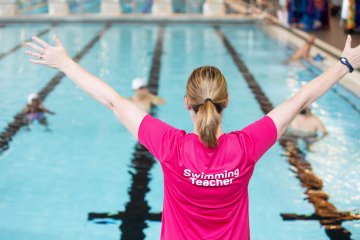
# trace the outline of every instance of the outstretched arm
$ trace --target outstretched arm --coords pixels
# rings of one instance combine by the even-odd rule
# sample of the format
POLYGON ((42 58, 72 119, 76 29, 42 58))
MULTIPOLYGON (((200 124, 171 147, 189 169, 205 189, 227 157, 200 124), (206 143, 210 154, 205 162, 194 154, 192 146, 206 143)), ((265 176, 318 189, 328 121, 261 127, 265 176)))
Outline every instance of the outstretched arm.
MULTIPOLYGON (((266 115, 272 118, 276 125, 278 134, 278 139, 282 135, 288 126, 300 110, 308 106, 320 97, 326 92, 334 85, 344 76, 349 72, 348 68, 344 65, 339 62, 337 62, 334 66, 326 71, 322 74, 311 81, 304 86, 295 94, 289 98, 266 115)), ((352 37, 348 36, 342 56, 348 59, 351 65, 355 68, 359 68, 360 64, 360 46, 355 48, 351 48, 351 38, 352 37)))
POLYGON ((43 65, 57 69, 61 71, 65 74, 82 89, 90 95, 96 100, 113 111, 116 116, 120 121, 131 133, 134 137, 138 138, 138 129, 143 118, 147 113, 139 108, 130 101, 120 95, 106 83, 88 72, 69 57, 66 50, 58 38, 54 34, 53 38, 55 43, 55 46, 50 45, 44 41, 36 37, 32 38, 34 42, 39 43, 37 45, 29 41, 26 45, 32 48, 32 50, 27 50, 26 53, 33 56, 38 59, 31 59, 30 62, 43 65))
POLYGON ((45 112, 53 115, 56 113, 44 107, 42 103, 39 107, 39 109, 43 112, 45 112))
POLYGON ((165 104, 165 100, 161 98, 160 97, 155 95, 151 93, 150 92, 150 97, 152 104, 157 105, 163 105, 165 104))

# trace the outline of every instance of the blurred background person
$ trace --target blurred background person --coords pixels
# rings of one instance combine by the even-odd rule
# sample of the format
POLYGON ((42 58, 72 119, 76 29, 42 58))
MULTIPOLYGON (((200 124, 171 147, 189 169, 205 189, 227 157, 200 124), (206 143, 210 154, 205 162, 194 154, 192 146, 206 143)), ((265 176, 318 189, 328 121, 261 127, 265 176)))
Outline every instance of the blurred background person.
POLYGON ((286 135, 290 137, 294 137, 300 139, 304 141, 308 150, 311 150, 311 145, 317 141, 328 135, 328 132, 325 127, 323 123, 316 115, 312 113, 311 109, 308 107, 299 112, 292 122, 290 124, 287 130, 286 135))
POLYGON ((147 112, 150 112, 152 104, 153 105, 161 105, 165 104, 165 101, 161 98, 151 93, 147 88, 145 80, 141 78, 135 78, 132 82, 132 88, 134 92, 134 95, 128 98, 132 101, 132 102, 140 108, 147 112))
POLYGON ((45 113, 54 114, 56 114, 52 111, 51 111, 44 107, 42 102, 37 93, 30 93, 27 99, 27 104, 23 112, 25 115, 25 121, 26 125, 30 125, 32 122, 37 121, 42 125, 46 127, 46 130, 50 130, 48 127, 48 123, 46 118, 45 113))

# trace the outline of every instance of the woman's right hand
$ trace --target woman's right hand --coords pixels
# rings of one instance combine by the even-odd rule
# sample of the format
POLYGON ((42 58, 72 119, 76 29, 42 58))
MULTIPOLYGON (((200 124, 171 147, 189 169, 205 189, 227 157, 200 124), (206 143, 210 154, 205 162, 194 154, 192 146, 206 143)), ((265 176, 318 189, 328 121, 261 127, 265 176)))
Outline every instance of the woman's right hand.
POLYGON ((352 36, 348 35, 346 41, 344 49, 341 57, 345 57, 348 61, 353 67, 355 69, 356 69, 360 68, 360 45, 354 48, 351 47, 351 37, 352 36))
POLYGON ((30 62, 37 64, 45 65, 49 67, 58 69, 63 72, 65 68, 72 60, 69 56, 65 48, 62 44, 60 40, 53 34, 53 39, 55 43, 55 47, 50 45, 36 36, 32 37, 33 41, 39 44, 38 46, 32 42, 27 42, 26 45, 32 49, 24 51, 30 55, 38 59, 30 59, 30 62))

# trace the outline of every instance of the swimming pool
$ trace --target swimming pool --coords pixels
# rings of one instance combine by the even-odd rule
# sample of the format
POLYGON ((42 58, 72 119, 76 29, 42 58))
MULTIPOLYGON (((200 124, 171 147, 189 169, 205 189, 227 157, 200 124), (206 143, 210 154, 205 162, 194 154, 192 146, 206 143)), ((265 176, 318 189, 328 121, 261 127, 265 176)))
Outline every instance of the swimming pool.
MULTIPOLYGON (((45 132, 42 126, 34 124, 29 131, 22 129, 14 136, 7 149, 0 154, 0 235, 2 239, 96 239, 119 239, 124 232, 138 238, 159 239, 161 223, 152 217, 136 219, 133 226, 120 221, 99 217, 88 222, 88 213, 108 213, 112 215, 126 213, 132 204, 155 215, 162 211, 163 184, 160 165, 156 163, 149 169, 149 176, 141 179, 140 184, 134 177, 138 171, 134 163, 137 153, 136 142, 108 111, 73 85, 68 79, 64 78, 49 94, 44 105, 57 113, 48 117, 52 132, 45 132), (130 192, 134 188, 144 193, 139 200, 130 192)), ((94 38, 99 31, 106 30, 103 34, 80 60, 81 64, 91 72, 101 77, 124 95, 131 96, 131 80, 138 76, 148 78, 151 67, 160 25, 113 24, 108 28, 103 24, 62 24, 58 25, 40 24, 9 24, 0 29, 0 34, 7 37, 2 52, 10 52, 0 59, 0 68, 4 74, 0 82, 1 106, 0 125, 1 132, 24 105, 28 92, 39 91, 56 75, 55 71, 28 64, 22 48, 11 51, 16 44, 42 31, 46 41, 53 32, 58 35, 73 56, 82 51, 94 38)), ((196 67, 203 65, 215 65, 221 69, 228 81, 231 102, 224 115, 224 129, 228 131, 241 128, 261 117, 263 113, 224 45, 211 25, 185 25, 169 24, 164 26, 163 47, 159 83, 159 95, 167 100, 167 104, 156 109, 156 116, 177 127, 191 131, 191 122, 182 100, 188 75, 196 67)), ((360 118, 359 113, 339 95, 349 98, 355 106, 360 107, 360 101, 338 85, 337 92, 331 91, 314 105, 314 110, 325 123, 330 132, 330 136, 317 144, 313 153, 307 153, 307 158, 313 166, 314 170, 324 181, 324 189, 330 196, 330 200, 340 210, 352 210, 360 207, 359 165, 360 153, 358 148, 360 127, 356 125, 360 118)), ((305 199, 304 189, 291 171, 280 145, 276 144, 262 159, 256 168, 250 184, 250 219, 252 239, 328 239, 318 221, 283 221, 279 213, 311 214, 315 210, 305 199)), ((316 68, 305 63, 288 67, 282 63, 293 53, 287 46, 270 38, 261 28, 253 25, 223 25, 219 27, 244 61, 273 104, 278 104, 302 84, 318 73, 316 68)), ((359 221, 342 223, 352 234, 352 239, 360 239, 360 228, 359 221)))

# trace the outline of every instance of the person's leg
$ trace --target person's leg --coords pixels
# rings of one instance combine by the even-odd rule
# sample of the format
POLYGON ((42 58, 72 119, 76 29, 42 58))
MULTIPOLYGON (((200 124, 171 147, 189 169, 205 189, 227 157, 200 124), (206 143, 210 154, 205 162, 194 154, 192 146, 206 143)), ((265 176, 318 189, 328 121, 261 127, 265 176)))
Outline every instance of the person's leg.
POLYGON ((315 40, 315 37, 313 35, 309 35, 309 38, 307 42, 294 54, 291 58, 292 61, 296 61, 305 58, 309 58, 310 55, 309 54, 312 46, 315 40))
POLYGON ((304 57, 305 58, 309 58, 310 56, 310 51, 312 46, 313 46, 315 39, 314 35, 309 35, 309 37, 307 43, 305 44, 304 57))
POLYGON ((44 114, 45 113, 41 113, 41 115, 39 115, 38 120, 41 125, 45 126, 46 130, 46 131, 50 131, 47 120, 44 114))
POLYGON ((300 48, 291 58, 292 61, 296 61, 302 59, 303 55, 304 55, 305 47, 307 45, 302 45, 304 46, 300 48))
POLYGON ((29 126, 31 122, 31 120, 28 115, 25 115, 23 119, 23 124, 24 122, 25 128, 28 132, 29 131, 31 130, 29 126))

